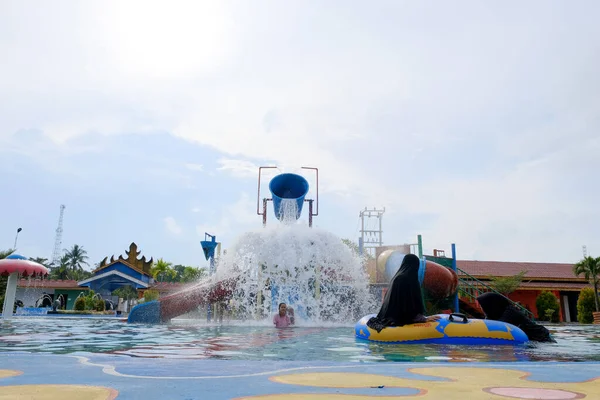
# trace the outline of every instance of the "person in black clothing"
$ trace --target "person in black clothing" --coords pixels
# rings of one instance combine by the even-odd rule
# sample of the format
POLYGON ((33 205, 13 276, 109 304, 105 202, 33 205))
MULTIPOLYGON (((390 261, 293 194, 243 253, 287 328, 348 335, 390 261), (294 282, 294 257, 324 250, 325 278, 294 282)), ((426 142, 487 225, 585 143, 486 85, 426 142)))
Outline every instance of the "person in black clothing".
POLYGON ((389 287, 378 315, 369 319, 366 325, 378 332, 388 326, 401 326, 414 323, 418 323, 439 320, 438 316, 425 317, 425 310, 420 285, 418 279, 418 274, 420 262, 418 257, 413 254, 408 254, 404 258, 398 271, 390 282, 389 287))
POLYGON ((497 293, 490 292, 477 296, 477 300, 484 312, 487 318, 512 324, 520 328, 528 337, 530 341, 545 342, 556 342, 551 336, 549 331, 544 327, 529 319, 524 313, 511 303, 506 297, 497 293))

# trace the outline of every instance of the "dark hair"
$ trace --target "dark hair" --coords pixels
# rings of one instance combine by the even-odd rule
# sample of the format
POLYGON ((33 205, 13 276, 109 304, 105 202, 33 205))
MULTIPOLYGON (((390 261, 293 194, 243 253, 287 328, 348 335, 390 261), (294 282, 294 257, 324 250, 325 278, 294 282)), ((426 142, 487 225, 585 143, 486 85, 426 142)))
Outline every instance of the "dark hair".
POLYGON ((281 307, 281 305, 285 305, 287 303, 283 302, 281 303, 279 303, 278 307, 278 311, 281 307))

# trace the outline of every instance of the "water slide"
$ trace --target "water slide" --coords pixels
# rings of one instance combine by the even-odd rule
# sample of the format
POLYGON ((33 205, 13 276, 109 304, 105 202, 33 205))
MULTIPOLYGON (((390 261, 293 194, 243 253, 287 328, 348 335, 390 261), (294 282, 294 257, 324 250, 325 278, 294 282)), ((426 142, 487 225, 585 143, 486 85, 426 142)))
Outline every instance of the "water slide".
MULTIPOLYGON (((456 272, 444 266, 429 260, 421 259, 419 270, 419 281, 422 287, 435 299, 444 299, 456 293, 458 286, 458 276, 456 272)), ((406 254, 402 250, 389 249, 381 253, 376 260, 376 268, 383 273, 385 280, 389 282, 398 270, 406 254)))
MULTIPOLYGON (((167 322, 176 317, 195 310, 202 305, 219 301, 227 300, 233 292, 237 280, 233 277, 226 280, 214 282, 207 281, 192 285, 176 293, 166 296, 154 301, 145 302, 134 307, 131 311, 128 318, 128 323, 149 323, 153 324, 167 322)), ((300 217, 304 199, 309 190, 309 185, 305 178, 299 175, 290 173, 276 175, 270 182, 269 187, 271 192, 274 212, 277 219, 281 221, 288 216, 285 212, 291 203, 294 207, 296 221, 300 217)))
POLYGON ((173 294, 163 297, 158 300, 143 303, 136 306, 131 310, 128 318, 128 322, 133 323, 149 323, 153 324, 167 322, 176 317, 195 310, 200 306, 205 304, 228 300, 235 288, 236 279, 227 279, 215 283, 209 282, 202 282, 193 285, 173 294))

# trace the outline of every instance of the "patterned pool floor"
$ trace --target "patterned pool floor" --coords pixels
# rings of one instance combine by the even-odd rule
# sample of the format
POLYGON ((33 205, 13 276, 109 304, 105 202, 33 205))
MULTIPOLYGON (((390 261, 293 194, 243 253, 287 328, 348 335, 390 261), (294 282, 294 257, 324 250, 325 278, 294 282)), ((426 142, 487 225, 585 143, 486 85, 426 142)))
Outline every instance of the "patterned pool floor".
POLYGON ((344 400, 390 398, 404 399, 409 398, 454 400, 463 399, 534 399, 555 400, 578 399, 600 399, 600 363, 337 363, 315 362, 200 360, 157 358, 153 359, 101 354, 76 354, 62 355, 18 353, 2 353, 0 357, 0 399, 61 399, 65 400, 82 399, 104 400, 111 399, 253 399, 287 400, 294 399, 337 399, 344 400))

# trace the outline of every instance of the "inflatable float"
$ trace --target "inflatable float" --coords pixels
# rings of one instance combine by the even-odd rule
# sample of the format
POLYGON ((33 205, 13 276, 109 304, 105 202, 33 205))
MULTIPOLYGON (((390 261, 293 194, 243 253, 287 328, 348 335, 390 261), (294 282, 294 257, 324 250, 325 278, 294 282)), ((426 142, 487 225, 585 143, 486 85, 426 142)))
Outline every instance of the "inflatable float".
POLYGON ((463 314, 455 313, 451 314, 439 314, 440 320, 431 322, 418 323, 396 327, 386 327, 379 332, 367 326, 367 321, 376 314, 366 315, 355 324, 355 333, 357 338, 375 342, 381 342, 393 344, 455 344, 478 345, 516 345, 525 343, 529 341, 527 335, 519 328, 513 325, 499 321, 483 319, 469 319, 463 314))

